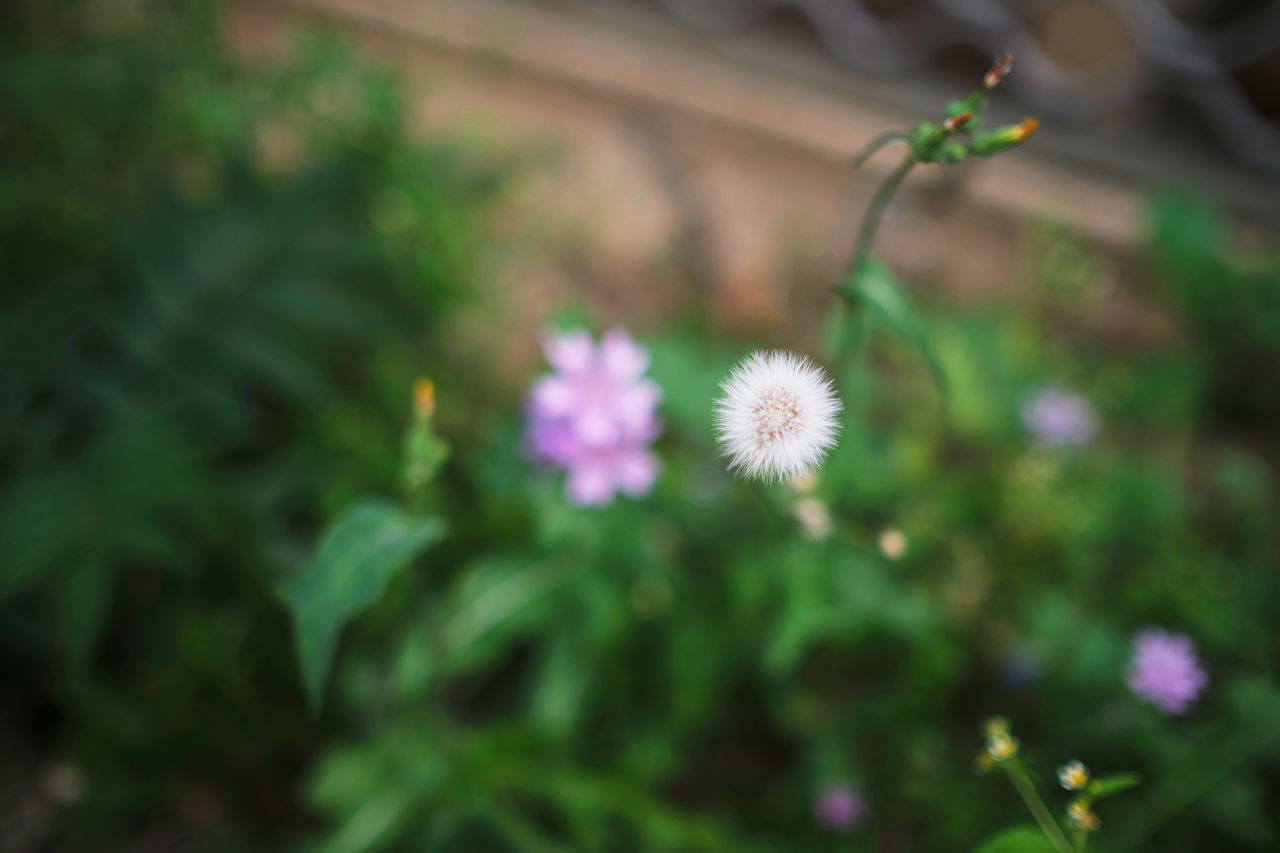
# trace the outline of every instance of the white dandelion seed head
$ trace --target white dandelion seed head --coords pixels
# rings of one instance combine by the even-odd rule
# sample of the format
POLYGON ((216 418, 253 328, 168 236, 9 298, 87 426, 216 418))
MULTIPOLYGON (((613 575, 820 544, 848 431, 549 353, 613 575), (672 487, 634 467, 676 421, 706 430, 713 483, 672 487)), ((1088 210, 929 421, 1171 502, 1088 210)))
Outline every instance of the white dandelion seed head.
POLYGON ((730 469, 745 477, 772 480, 788 479, 806 474, 819 464, 835 444, 839 427, 837 419, 841 406, 832 381, 823 370, 805 357, 783 351, 757 351, 739 364, 721 384, 722 396, 716 401, 715 416, 717 437, 723 454, 730 458, 730 469))

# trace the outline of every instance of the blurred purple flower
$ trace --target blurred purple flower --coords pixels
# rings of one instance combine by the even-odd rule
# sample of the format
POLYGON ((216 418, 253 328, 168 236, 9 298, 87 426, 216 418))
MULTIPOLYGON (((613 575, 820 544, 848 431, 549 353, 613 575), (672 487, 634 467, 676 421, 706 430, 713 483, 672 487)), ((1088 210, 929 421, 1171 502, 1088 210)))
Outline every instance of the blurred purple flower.
POLYGON ((1026 647, 1015 647, 1004 651, 999 662, 999 672, 1001 679, 1007 687, 1018 689, 1028 686, 1039 677, 1041 668, 1039 656, 1031 649, 1026 647))
POLYGON ((1059 447, 1085 444, 1094 438, 1099 428, 1097 416, 1087 399, 1073 392, 1059 387, 1047 386, 1036 392, 1025 401, 1021 411, 1023 424, 1037 443, 1049 447, 1059 447))
POLYGON ((553 372, 536 379, 527 400, 526 440, 534 458, 566 471, 566 495, 571 502, 585 506, 609 505, 618 491, 637 498, 649 492, 657 475, 657 460, 648 447, 662 430, 655 411, 662 392, 655 383, 642 377, 650 362, 647 350, 635 344, 626 331, 614 328, 603 335, 598 345, 587 332, 577 331, 551 336, 542 345, 553 372))
POLYGON ((1128 685, 1138 696, 1154 704, 1166 714, 1183 714, 1197 698, 1208 681, 1208 677, 1196 655, 1191 639, 1184 634, 1171 634, 1159 629, 1148 629, 1134 635, 1128 685))
POLYGON ((815 798, 813 804, 813 812, 816 822, 824 828, 835 831, 844 832, 853 829, 865 818, 868 808, 865 800, 860 792, 845 785, 837 784, 825 787, 815 798))

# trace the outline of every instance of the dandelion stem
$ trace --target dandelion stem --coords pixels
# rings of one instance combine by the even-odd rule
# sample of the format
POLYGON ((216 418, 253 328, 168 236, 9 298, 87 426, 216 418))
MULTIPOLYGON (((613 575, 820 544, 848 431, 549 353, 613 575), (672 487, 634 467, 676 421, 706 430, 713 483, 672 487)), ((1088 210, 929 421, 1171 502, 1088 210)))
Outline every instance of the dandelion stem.
POLYGON ((1008 777, 1050 842, 1059 853, 1075 853, 1074 849, 1050 814, 1019 762, 1015 760, 1005 764, 1008 777))

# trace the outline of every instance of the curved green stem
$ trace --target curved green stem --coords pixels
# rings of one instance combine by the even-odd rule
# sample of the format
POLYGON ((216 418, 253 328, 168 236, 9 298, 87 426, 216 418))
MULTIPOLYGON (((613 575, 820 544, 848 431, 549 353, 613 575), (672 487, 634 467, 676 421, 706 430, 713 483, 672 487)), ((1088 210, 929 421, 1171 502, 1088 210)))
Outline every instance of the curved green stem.
POLYGON ((1005 765, 1008 777, 1050 842, 1059 853, 1074 853, 1074 850, 1046 807, 1019 762, 1015 759, 1005 765))
MULTIPOLYGON (((859 226, 851 256, 842 275, 833 287, 834 292, 841 298, 850 312, 859 312, 861 307, 854 291, 845 286, 850 276, 858 270, 868 255, 876 232, 891 200, 911 170, 919 162, 913 151, 909 152, 903 160, 886 178, 876 191, 859 226)), ((869 324, 864 312, 856 316, 852 315, 845 320, 845 330, 840 336, 834 356, 836 363, 844 363, 851 353, 856 353, 856 362, 852 368, 854 372, 859 370, 867 348, 866 341, 869 330, 869 324)), ((894 136, 888 133, 882 139, 894 136)))
POLYGON ((868 255, 875 235, 889 204, 911 170, 918 162, 914 152, 909 152, 903 160, 889 175, 877 190, 860 225, 854 246, 853 252, 846 270, 846 275, 858 268, 868 255))
POLYGON ((898 141, 909 143, 911 139, 909 134, 898 132, 886 132, 876 137, 870 142, 857 154, 853 158, 849 164, 854 168, 858 168, 882 147, 893 142, 898 141))

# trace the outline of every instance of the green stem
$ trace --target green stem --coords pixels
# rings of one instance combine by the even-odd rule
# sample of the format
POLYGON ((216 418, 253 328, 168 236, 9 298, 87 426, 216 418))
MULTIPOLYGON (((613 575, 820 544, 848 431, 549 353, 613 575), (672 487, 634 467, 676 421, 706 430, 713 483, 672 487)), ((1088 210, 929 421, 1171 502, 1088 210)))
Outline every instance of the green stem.
POLYGON ((1008 777, 1048 839, 1059 853, 1074 853, 1073 848, 1049 812, 1020 764, 1015 760, 1005 765, 1008 777))
POLYGON ((919 162, 913 152, 908 152, 907 156, 886 178, 876 191, 859 226, 852 254, 844 272, 833 288, 835 292, 844 302, 850 314, 845 320, 845 329, 839 337, 834 359, 835 363, 842 364, 847 362, 851 353, 856 353, 856 360, 851 371, 856 374, 860 369, 867 349, 866 345, 870 324, 855 292, 845 286, 852 274, 856 272, 868 256, 875 234, 890 202, 912 168, 919 162))
POLYGON ((850 165, 854 168, 859 167, 881 148, 890 143, 897 141, 910 143, 911 139, 909 134, 898 132, 886 132, 876 137, 861 150, 851 161, 850 165))
POLYGON ((908 152, 905 158, 889 175, 876 191, 861 222, 852 253, 845 275, 857 270, 869 253, 875 235, 889 204, 911 170, 918 162, 914 152, 908 152))

